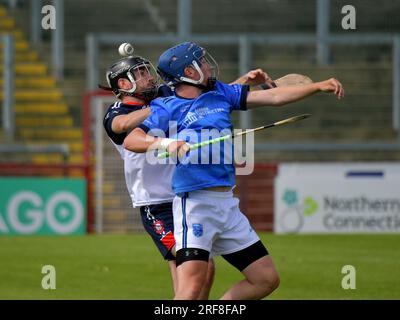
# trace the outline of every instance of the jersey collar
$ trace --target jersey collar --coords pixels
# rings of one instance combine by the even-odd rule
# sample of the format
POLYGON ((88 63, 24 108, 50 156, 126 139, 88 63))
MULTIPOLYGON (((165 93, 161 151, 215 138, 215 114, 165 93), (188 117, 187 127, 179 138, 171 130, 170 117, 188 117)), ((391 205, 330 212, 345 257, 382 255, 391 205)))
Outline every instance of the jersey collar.
POLYGON ((121 103, 128 106, 139 107, 143 107, 147 106, 147 105, 141 102, 129 101, 125 102, 123 102, 121 103))

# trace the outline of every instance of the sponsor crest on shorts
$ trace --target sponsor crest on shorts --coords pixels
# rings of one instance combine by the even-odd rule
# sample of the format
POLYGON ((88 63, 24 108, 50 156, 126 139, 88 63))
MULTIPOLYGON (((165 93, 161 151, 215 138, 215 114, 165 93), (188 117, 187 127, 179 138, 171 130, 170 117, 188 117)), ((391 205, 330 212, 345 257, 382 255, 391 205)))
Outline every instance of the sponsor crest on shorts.
POLYGON ((159 220, 155 220, 153 223, 153 227, 156 233, 158 234, 162 234, 164 231, 164 227, 163 222, 159 220))
POLYGON ((193 224, 192 226, 193 230, 193 234, 197 237, 201 237, 203 234, 203 225, 201 224, 193 224))

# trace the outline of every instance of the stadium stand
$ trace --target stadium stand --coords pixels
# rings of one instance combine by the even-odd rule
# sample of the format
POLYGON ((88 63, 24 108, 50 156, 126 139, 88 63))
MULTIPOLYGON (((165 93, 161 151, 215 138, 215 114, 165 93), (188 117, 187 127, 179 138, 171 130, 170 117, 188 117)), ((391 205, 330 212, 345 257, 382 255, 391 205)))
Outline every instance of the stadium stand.
MULTIPOLYGON (((70 113, 62 91, 53 77, 49 75, 49 70, 47 62, 40 58, 36 50, 31 47, 26 39, 26 35, 22 31, 15 22, 14 17, 2 6, 0 9, 0 33, 12 33, 15 38, 15 101, 16 123, 16 140, 26 143, 34 142, 39 143, 69 142, 72 153, 67 161, 70 163, 82 163, 81 150, 81 134, 80 129, 75 126, 74 119, 70 113), (78 150, 78 154, 73 152, 78 150)), ((64 160, 62 154, 35 154, 30 157, 24 155, 23 162, 29 162, 33 164, 47 164, 62 163, 64 160)), ((2 161, 9 161, 9 158, 3 158, 2 161)), ((1 93, 0 98, 3 98, 1 93)))

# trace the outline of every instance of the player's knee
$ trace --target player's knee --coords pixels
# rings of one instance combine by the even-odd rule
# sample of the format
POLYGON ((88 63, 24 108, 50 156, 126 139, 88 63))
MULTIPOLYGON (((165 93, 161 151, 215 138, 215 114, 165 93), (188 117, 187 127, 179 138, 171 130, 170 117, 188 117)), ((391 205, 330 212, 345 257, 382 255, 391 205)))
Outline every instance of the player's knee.
POLYGON ((257 286, 261 287, 264 294, 267 295, 274 291, 274 290, 278 288, 280 281, 279 275, 275 269, 274 269, 264 272, 257 286))
POLYGON ((252 282, 255 287, 255 297, 256 299, 260 299, 265 297, 274 291, 279 285, 280 281, 279 276, 275 268, 266 268, 259 270, 259 271, 256 278, 253 278, 251 282, 252 282))
POLYGON ((271 277, 270 282, 270 286, 272 290, 272 291, 278 288, 280 284, 280 279, 279 274, 275 271, 274 271, 272 276, 271 277))
POLYGON ((178 289, 176 295, 176 299, 181 300, 196 300, 200 296, 202 288, 202 284, 197 283, 193 283, 191 284, 187 284, 183 287, 178 287, 178 289))

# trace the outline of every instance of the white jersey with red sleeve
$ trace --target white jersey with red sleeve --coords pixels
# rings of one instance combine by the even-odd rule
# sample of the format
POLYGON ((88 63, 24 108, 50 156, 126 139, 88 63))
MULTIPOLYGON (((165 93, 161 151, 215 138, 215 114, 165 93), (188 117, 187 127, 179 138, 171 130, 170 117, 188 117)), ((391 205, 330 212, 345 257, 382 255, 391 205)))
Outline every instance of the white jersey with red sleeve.
POLYGON ((147 161, 145 153, 137 153, 126 150, 123 146, 123 142, 127 134, 123 133, 118 134, 112 131, 112 121, 116 116, 126 114, 140 110, 147 106, 128 103, 117 102, 109 107, 103 120, 103 124, 108 136, 120 154, 124 162, 124 171, 127 189, 131 197, 132 201, 134 207, 163 203, 172 201, 175 195, 172 189, 171 183, 173 174, 175 168, 175 164, 152 164, 147 161))

